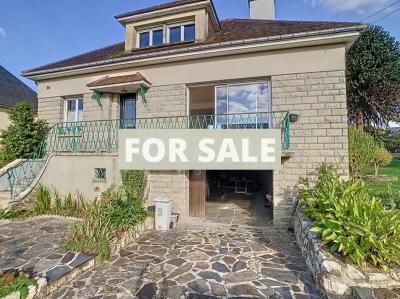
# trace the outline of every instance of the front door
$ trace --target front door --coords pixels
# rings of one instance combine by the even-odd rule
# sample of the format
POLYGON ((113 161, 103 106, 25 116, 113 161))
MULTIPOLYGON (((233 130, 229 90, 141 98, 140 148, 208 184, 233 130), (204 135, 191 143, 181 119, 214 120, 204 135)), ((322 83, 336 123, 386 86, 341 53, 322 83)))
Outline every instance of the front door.
POLYGON ((121 128, 127 128, 125 129, 133 128, 131 129, 136 128, 136 94, 122 94, 120 97, 120 112, 121 128))

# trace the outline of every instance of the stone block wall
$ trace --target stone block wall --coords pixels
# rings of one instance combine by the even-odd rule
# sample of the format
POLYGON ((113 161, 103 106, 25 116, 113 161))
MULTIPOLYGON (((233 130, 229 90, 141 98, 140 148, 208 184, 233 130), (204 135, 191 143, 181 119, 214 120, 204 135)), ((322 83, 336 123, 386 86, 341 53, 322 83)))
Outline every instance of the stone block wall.
POLYGON ((154 199, 158 197, 168 197, 173 199, 173 203, 172 208, 173 213, 179 213, 181 219, 186 219, 189 215, 189 175, 188 171, 154 171, 150 173, 149 182, 149 205, 154 205, 154 199))
POLYGON ((150 88, 147 97, 147 103, 143 103, 141 98, 139 96, 137 103, 137 117, 140 118, 165 117, 174 116, 183 116, 187 115, 186 90, 186 84, 180 84, 178 85, 156 86, 150 88))
MULTIPOLYGON (((297 243, 302 252, 308 267, 321 293, 326 295, 327 298, 351 298, 352 289, 356 287, 363 287, 369 289, 375 289, 382 290, 386 288, 391 289, 397 289, 400 284, 400 274, 398 269, 392 269, 387 272, 384 272, 375 268, 359 268, 345 261, 344 259, 330 253, 328 248, 322 244, 322 242, 315 233, 309 231, 312 224, 306 216, 300 213, 296 213, 293 223, 294 230, 297 243)), ((364 296, 360 298, 375 298, 373 297, 364 296)), ((386 298, 385 296, 380 298, 386 298)))
POLYGON ((62 121, 63 120, 64 108, 64 98, 62 97, 52 97, 48 98, 40 98, 38 101, 38 118, 46 120, 49 124, 50 126, 62 121))
POLYGON ((343 175, 348 175, 349 163, 348 152, 346 88, 345 70, 337 70, 339 71, 292 74, 288 75, 272 76, 272 103, 274 112, 283 111, 294 113, 299 115, 298 121, 291 125, 291 150, 294 156, 284 161, 281 170, 274 172, 274 225, 279 226, 286 226, 293 212, 297 198, 297 188, 301 177, 307 177, 313 179, 316 168, 322 163, 333 163, 339 168, 343 175))

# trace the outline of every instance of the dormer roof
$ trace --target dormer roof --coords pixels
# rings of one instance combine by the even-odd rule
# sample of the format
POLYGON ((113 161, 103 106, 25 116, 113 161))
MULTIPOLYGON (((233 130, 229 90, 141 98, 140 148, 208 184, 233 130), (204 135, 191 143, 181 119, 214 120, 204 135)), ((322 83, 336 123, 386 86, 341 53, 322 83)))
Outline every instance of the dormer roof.
POLYGON ((125 13, 115 16, 115 17, 123 26, 128 22, 138 20, 143 20, 148 18, 152 18, 156 16, 165 15, 171 14, 183 11, 199 8, 206 8, 211 12, 215 22, 220 26, 219 19, 214 5, 213 0, 178 0, 166 3, 158 5, 125 13))

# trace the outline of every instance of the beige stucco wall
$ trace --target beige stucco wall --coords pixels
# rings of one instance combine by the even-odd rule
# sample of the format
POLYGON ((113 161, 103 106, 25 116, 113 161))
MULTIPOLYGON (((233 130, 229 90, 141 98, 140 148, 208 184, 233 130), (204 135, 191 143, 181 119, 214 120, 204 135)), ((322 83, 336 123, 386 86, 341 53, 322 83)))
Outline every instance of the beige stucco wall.
POLYGON ((51 157, 43 174, 39 182, 44 185, 55 188, 63 195, 70 193, 75 196, 78 191, 88 200, 92 200, 98 196, 110 186, 114 183, 120 183, 121 181, 118 165, 118 156, 115 155, 90 153, 82 154, 76 155, 77 154, 66 155, 56 155, 51 157), (106 168, 106 182, 99 182, 95 180, 95 168, 106 168))
POLYGON ((8 108, 0 107, 0 130, 4 130, 5 129, 9 126, 10 122, 8 112, 8 108))

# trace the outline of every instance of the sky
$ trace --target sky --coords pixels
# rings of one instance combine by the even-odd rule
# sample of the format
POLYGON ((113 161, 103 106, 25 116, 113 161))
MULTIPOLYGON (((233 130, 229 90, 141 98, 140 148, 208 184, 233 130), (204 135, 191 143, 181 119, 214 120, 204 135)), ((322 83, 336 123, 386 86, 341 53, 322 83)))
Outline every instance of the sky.
MULTIPOLYGON (((28 69, 66 58, 118 42, 124 41, 124 29, 113 17, 118 14, 166 2, 167 0, 26 0, 1 0, 0 7, 0 64, 26 83, 32 88, 36 89, 35 83, 20 76, 22 71, 28 69)), ((359 21, 392 3, 399 2, 368 21, 376 21, 400 41, 400 1, 392 0, 277 0, 277 19, 288 20, 359 21), (378 20, 388 13, 393 13, 383 20, 378 20)), ((247 0, 214 0, 215 5, 220 19, 235 18, 248 18, 248 9, 247 0)))

